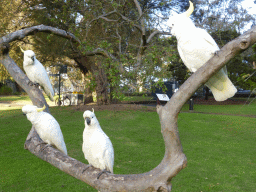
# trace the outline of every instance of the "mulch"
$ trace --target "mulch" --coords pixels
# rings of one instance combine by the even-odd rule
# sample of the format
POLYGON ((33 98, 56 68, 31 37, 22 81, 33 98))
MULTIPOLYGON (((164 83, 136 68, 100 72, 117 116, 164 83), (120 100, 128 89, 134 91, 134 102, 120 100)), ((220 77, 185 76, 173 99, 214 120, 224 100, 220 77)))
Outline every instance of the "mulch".
MULTIPOLYGON (((105 110, 116 111, 133 110, 142 111, 151 111, 155 112, 156 110, 156 101, 141 101, 139 102, 135 102, 114 104, 102 105, 98 105, 94 103, 90 103, 85 105, 72 106, 72 108, 79 111, 92 110, 93 107, 95 111, 101 111, 105 110)), ((194 104, 197 105, 241 105, 245 104, 245 101, 244 100, 236 99, 232 99, 232 98, 225 101, 219 102, 215 101, 214 98, 210 98, 207 100, 206 100, 203 98, 195 98, 194 100, 194 104)))
POLYGON ((223 101, 220 102, 215 100, 214 98, 210 98, 207 100, 206 100, 203 98, 195 98, 194 100, 194 104, 207 105, 240 105, 245 104, 245 101, 240 99, 231 99, 233 98, 223 101))
POLYGON ((72 108, 78 111, 92 110, 93 107, 95 111, 102 111, 106 110, 115 111, 124 111, 128 110, 145 111, 151 111, 155 112, 156 111, 156 107, 154 106, 146 106, 139 104, 116 104, 102 105, 92 104, 88 104, 86 105, 72 106, 72 108))

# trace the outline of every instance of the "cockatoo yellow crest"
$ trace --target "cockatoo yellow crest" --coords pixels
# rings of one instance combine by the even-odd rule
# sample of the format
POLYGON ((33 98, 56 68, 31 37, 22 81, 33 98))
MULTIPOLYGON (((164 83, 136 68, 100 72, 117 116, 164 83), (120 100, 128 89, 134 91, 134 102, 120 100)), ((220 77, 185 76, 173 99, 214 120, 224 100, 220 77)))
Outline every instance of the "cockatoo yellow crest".
MULTIPOLYGON (((192 72, 196 71, 204 64, 220 49, 212 37, 208 34, 206 30, 199 28, 197 28, 189 17, 192 13, 194 9, 193 3, 189 1, 190 5, 189 9, 185 12, 181 14, 176 14, 168 19, 168 24, 171 28, 172 35, 176 36, 177 40, 177 45, 179 54, 182 60, 188 69, 192 72)), ((231 97, 233 97, 237 90, 228 77, 227 72, 226 66, 225 66, 219 71, 204 84, 210 88, 216 101, 223 101, 231 97)))
POLYGON ((22 107, 22 112, 26 115, 28 120, 32 123, 41 139, 46 143, 50 145, 53 145, 62 152, 67 155, 67 151, 62 132, 58 123, 54 117, 48 113, 42 111, 45 109, 45 105, 43 108, 37 108, 37 106, 31 105, 27 105, 22 107))

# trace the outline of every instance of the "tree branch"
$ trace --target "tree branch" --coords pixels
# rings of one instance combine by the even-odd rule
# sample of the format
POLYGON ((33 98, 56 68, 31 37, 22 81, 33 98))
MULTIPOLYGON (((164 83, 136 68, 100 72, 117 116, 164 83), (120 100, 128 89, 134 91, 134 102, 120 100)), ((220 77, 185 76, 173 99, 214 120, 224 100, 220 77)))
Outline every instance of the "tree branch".
POLYGON ((141 66, 142 60, 142 56, 143 56, 145 51, 147 48, 147 46, 150 42, 154 36, 158 34, 171 35, 170 33, 162 31, 156 30, 155 31, 151 33, 147 39, 146 40, 146 36, 142 36, 142 40, 137 54, 137 62, 134 67, 134 70, 139 70, 137 69, 141 66))
POLYGON ((64 31, 64 30, 49 26, 42 25, 38 25, 36 26, 35 26, 19 30, 12 33, 8 34, 0 39, 0 45, 4 43, 9 43, 16 40, 22 39, 26 36, 31 35, 35 33, 40 32, 52 33, 59 36, 70 39, 75 42, 79 43, 79 44, 81 43, 79 39, 77 38, 71 33, 64 31))
POLYGON ((109 22, 116 22, 119 20, 115 20, 109 19, 105 16, 111 16, 109 15, 115 14, 119 16, 125 21, 131 23, 133 23, 133 26, 134 26, 142 32, 142 29, 139 25, 135 24, 134 25, 134 21, 131 20, 115 10, 110 12, 97 17, 97 18, 94 19, 89 22, 88 22, 87 26, 91 25, 89 24, 96 20, 101 19, 105 20, 109 22))
POLYGON ((61 170, 87 183, 101 191, 171 191, 171 186, 170 182, 173 177, 179 173, 182 169, 186 167, 186 157, 183 151, 179 135, 177 124, 177 119, 181 108, 185 103, 193 94, 196 90, 219 70, 233 57, 243 51, 256 42, 256 27, 224 46, 220 51, 203 66, 192 75, 180 88, 172 97, 170 101, 164 106, 157 106, 157 111, 159 115, 161 126, 161 130, 165 144, 165 154, 161 163, 154 169, 146 173, 141 174, 125 175, 103 174, 98 181, 95 176, 101 171, 94 168, 90 168, 82 175, 82 169, 86 166, 80 162, 59 152, 51 147, 46 148, 43 153, 36 147, 40 141, 36 134, 34 134, 32 130, 28 136, 25 147, 40 158, 50 163, 61 170))

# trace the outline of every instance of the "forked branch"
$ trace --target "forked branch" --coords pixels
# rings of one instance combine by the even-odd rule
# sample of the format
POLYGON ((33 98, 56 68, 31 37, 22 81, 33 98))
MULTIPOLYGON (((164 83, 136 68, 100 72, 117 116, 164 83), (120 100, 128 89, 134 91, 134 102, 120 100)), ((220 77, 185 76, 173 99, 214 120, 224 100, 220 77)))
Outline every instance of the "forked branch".
MULTIPOLYGON (((219 52, 189 78, 172 97, 170 101, 164 106, 157 106, 157 111, 159 115, 161 126, 161 130, 165 144, 165 154, 163 159, 157 167, 147 173, 127 175, 104 174, 97 180, 97 174, 101 171, 92 167, 88 169, 83 173, 82 172, 86 165, 66 155, 51 147, 46 147, 43 151, 39 150, 45 145, 40 143, 40 139, 32 127, 24 147, 40 158, 72 176, 85 182, 97 189, 101 191, 171 191, 171 181, 173 177, 179 173, 182 169, 186 167, 186 157, 183 151, 178 131, 177 120, 181 108, 197 89, 219 70, 233 57, 243 51, 256 42, 256 27, 225 45, 219 52)), ((0 60, 6 67, 10 74, 15 76, 14 72, 19 73, 21 72, 17 69, 14 62, 12 60, 12 65, 9 64, 10 59, 6 56, 6 51, 1 51, 0 60)), ((21 81, 22 87, 25 87, 25 83, 26 79, 15 78, 16 81, 21 81)), ((36 99, 37 95, 30 94, 31 99, 36 99)), ((5 45, 0 45, 2 48, 5 45)), ((4 48, 0 50, 5 50, 4 48)))

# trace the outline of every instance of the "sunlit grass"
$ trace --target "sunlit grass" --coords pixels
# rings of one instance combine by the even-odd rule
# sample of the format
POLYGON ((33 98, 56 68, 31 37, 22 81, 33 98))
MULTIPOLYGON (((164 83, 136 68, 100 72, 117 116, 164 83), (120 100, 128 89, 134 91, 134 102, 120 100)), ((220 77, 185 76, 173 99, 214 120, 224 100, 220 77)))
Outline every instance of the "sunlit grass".
MULTIPOLYGON (((250 98, 248 103, 246 98, 234 98, 236 99, 243 100, 244 102, 244 103, 237 105, 208 105, 194 104, 193 111, 195 112, 212 113, 225 114, 244 115, 256 115, 256 98, 254 101, 253 99, 255 98, 250 98)), ((189 111, 189 104, 185 104, 182 109, 182 111, 189 111)))
POLYGON ((13 96, 2 96, 0 97, 0 101, 11 101, 26 100, 26 101, 30 100, 30 99, 28 95, 22 96, 23 95, 18 96, 20 95, 17 95, 13 96))
MULTIPOLYGON (((256 120, 255 118, 220 115, 185 113, 180 113, 178 122, 180 137, 188 162, 187 167, 183 170, 172 180, 173 190, 178 192, 182 191, 223 191, 227 192, 240 191, 255 191, 256 185, 256 150, 255 146, 256 134, 255 126, 256 120)), ((62 172, 56 168, 36 157, 28 151, 24 150, 24 142, 31 128, 31 123, 22 115, 21 110, 12 110, 8 111, 1 111, 0 116, 1 121, 0 138, 0 191, 97 191, 86 184, 62 172)), ((96 115, 100 123, 102 128, 110 138, 114 146, 115 156, 114 173, 119 174, 132 174, 146 172, 152 169, 160 163, 164 154, 164 144, 161 133, 159 119, 157 112, 126 111, 96 111, 96 115)), ((76 111, 71 109, 71 107, 55 107, 50 109, 52 114, 57 120, 61 127, 67 147, 69 156, 86 163, 82 150, 82 135, 84 128, 84 122, 82 117, 83 111, 76 111)))

